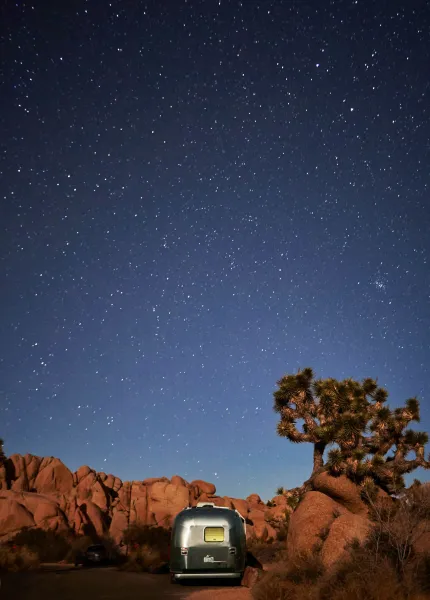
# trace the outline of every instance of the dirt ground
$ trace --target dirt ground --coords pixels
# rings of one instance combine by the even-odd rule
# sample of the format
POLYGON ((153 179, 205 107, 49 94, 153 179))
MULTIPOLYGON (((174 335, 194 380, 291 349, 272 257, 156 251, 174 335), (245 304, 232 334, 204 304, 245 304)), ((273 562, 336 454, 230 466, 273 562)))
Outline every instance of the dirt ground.
POLYGON ((180 585, 171 585, 168 575, 153 575, 145 573, 135 573, 121 572, 114 568, 99 568, 87 569, 63 568, 58 566, 45 566, 41 571, 18 573, 1 574, 0 600, 159 600, 167 599, 188 600, 251 600, 251 595, 249 589, 242 587, 232 587, 225 583, 217 582, 213 585, 203 585, 199 582, 193 582, 180 585))

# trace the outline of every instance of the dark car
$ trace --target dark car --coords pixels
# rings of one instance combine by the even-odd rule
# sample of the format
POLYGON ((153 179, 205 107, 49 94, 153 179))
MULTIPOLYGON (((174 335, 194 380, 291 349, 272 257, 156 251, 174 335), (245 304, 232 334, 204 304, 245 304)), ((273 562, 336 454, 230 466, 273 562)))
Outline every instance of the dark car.
POLYGON ((101 544, 96 544, 88 547, 85 552, 80 552, 77 556, 75 560, 75 566, 86 566, 105 565, 109 563, 109 558, 108 553, 105 547, 101 544))

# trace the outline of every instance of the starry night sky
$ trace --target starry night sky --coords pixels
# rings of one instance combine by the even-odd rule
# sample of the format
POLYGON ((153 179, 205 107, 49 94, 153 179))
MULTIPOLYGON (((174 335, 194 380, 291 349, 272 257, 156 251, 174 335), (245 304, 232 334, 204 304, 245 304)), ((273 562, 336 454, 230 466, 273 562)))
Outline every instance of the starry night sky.
POLYGON ((272 393, 280 376, 311 365, 321 377, 375 377, 389 390, 391 407, 416 394, 422 401, 422 429, 430 430, 430 77, 430 7, 426 1, 219 0, 87 1, 68 2, 5 2, 0 17, 1 36, 0 373, 1 436, 5 438, 5 451, 58 456, 73 470, 83 463, 126 479, 179 475, 215 482, 219 494, 242 497, 256 491, 267 501, 280 485, 289 488, 300 484, 311 472, 311 445, 296 445, 277 437, 272 393))

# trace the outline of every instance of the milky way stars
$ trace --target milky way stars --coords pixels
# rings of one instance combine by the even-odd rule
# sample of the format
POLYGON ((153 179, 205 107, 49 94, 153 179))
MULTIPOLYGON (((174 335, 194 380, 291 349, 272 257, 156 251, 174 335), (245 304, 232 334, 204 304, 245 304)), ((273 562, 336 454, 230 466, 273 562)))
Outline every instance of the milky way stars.
POLYGON ((429 385, 430 331, 430 84, 430 11, 426 2, 317 1, 313 0, 272 1, 178 0, 135 2, 79 0, 73 3, 6 3, 0 20, 2 49, 1 178, 0 436, 5 438, 5 451, 58 456, 73 470, 84 463, 126 479, 179 475, 214 482, 220 494, 243 497, 255 491, 268 500, 279 486, 298 486, 310 473, 312 449, 277 438, 272 394, 281 375, 309 365, 322 377, 374 377, 389 390, 392 407, 417 394, 422 403, 422 429, 430 430, 429 385))

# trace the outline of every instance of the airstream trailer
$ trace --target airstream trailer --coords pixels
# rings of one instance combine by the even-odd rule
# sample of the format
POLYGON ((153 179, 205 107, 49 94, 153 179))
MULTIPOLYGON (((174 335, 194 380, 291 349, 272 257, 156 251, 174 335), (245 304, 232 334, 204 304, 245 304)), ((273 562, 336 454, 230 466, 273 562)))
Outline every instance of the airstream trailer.
POLYGON ((240 582, 245 569, 246 553, 246 527, 245 520, 237 510, 216 506, 212 503, 201 502, 195 507, 188 507, 178 513, 173 523, 170 553, 170 570, 172 583, 187 579, 200 578, 230 578, 240 582))

